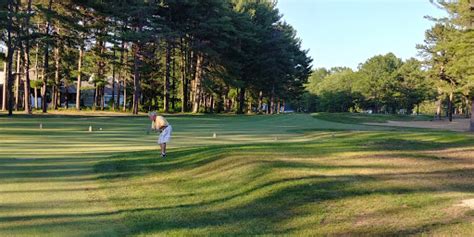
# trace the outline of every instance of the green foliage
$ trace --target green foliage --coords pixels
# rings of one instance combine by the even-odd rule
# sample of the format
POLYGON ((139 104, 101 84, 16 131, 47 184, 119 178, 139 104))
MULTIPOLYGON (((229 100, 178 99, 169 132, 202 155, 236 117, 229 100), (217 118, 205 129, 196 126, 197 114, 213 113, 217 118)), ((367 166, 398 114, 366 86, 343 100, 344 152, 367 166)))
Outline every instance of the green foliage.
POLYGON ((304 98, 307 100, 312 98, 313 102, 305 102, 306 105, 318 104, 310 108, 306 107, 304 111, 344 112, 366 110, 371 110, 376 113, 379 112, 398 113, 402 108, 409 114, 413 112, 414 108, 422 102, 434 98, 433 84, 427 77, 425 72, 422 69, 422 63, 415 59, 410 59, 404 62, 393 54, 375 56, 369 59, 360 66, 359 70, 355 72, 348 68, 339 67, 328 70, 323 68, 315 70, 311 76, 309 82, 306 86, 306 90, 314 96, 304 98))
POLYGON ((474 10, 472 6, 472 1, 468 0, 461 0, 453 2, 437 1, 449 14, 449 19, 433 19, 438 22, 433 28, 427 31, 426 40, 426 46, 421 48, 426 51, 426 48, 431 49, 430 54, 426 55, 427 60, 427 64, 431 66, 434 71, 441 69, 441 74, 439 79, 446 81, 447 77, 452 87, 451 89, 464 95, 469 95, 474 93, 474 57, 474 10), (440 68, 440 63, 443 68, 440 68))
POLYGON ((440 7, 445 8, 451 16, 446 19, 435 19, 438 23, 426 33, 425 44, 416 46, 427 61, 421 62, 412 58, 403 62, 392 53, 372 57, 360 65, 357 72, 341 68, 336 68, 329 70, 323 68, 314 70, 306 86, 307 94, 299 105, 305 111, 345 112, 350 111, 370 110, 375 113, 383 112, 388 113, 397 113, 402 112, 410 114, 414 112, 426 111, 432 114, 433 108, 427 109, 425 105, 421 110, 420 105, 433 104, 432 100, 439 99, 441 106, 451 92, 454 96, 452 103, 456 105, 458 111, 468 112, 469 104, 466 99, 474 90, 474 53, 473 10, 468 0, 454 1, 437 1, 440 7))
POLYGON ((334 112, 347 112, 355 109, 356 104, 360 96, 358 93, 353 91, 353 83, 357 81, 359 75, 355 73, 350 69, 343 69, 341 70, 331 70, 332 74, 324 78, 319 85, 318 91, 318 95, 320 100, 320 107, 321 111, 334 112))
POLYGON ((425 64, 429 70, 428 73, 435 82, 438 92, 438 97, 439 101, 446 100, 448 104, 447 109, 448 116, 451 120, 455 105, 456 106, 469 114, 469 103, 464 102, 470 97, 472 103, 474 96, 474 55, 474 9, 470 0, 448 1, 439 0, 434 2, 441 8, 445 9, 448 14, 447 18, 438 19, 432 18, 436 23, 432 28, 426 31, 425 38, 425 44, 417 46, 425 58, 425 64))
POLYGON ((411 58, 404 62, 404 64, 397 70, 396 75, 396 81, 393 88, 395 92, 393 95, 396 100, 401 108, 405 108, 410 115, 415 107, 424 101, 428 100, 432 100, 436 97, 436 92, 434 88, 433 81, 428 79, 426 72, 422 70, 422 63, 415 59, 411 58))
MULTIPOLYGON (((261 91, 267 99, 290 100, 300 97, 303 92, 303 86, 309 76, 311 60, 307 55, 307 51, 301 49, 301 40, 296 37, 296 31, 288 24, 283 21, 274 1, 232 0, 179 1, 175 0, 157 1, 70 1, 57 1, 43 0, 33 2, 32 22, 27 25, 21 25, 25 12, 25 2, 15 2, 19 7, 19 15, 13 14, 15 25, 19 27, 12 30, 15 42, 24 43, 20 33, 31 32, 29 48, 37 48, 40 52, 40 67, 48 67, 45 73, 48 95, 50 86, 56 88, 66 86, 78 79, 79 49, 84 53, 81 80, 87 80, 92 77, 92 82, 99 93, 97 100, 103 97, 104 87, 110 86, 107 80, 113 74, 123 82, 127 82, 126 89, 132 91, 128 95, 140 99, 133 100, 134 114, 139 103, 146 109, 158 109, 157 105, 164 104, 164 95, 188 100, 181 103, 188 103, 212 96, 217 101, 230 96, 226 94, 233 89, 241 90, 239 110, 244 104, 242 100, 256 101, 261 91), (61 62, 56 68, 56 59, 61 62), (60 76, 55 77, 57 71, 60 76), (184 98, 192 96, 197 98, 184 98)), ((8 12, 3 1, 0 10, 0 17, 5 20, 8 12)), ((2 24, 2 38, 5 29, 2 24)), ((5 42, 4 37, 0 41, 5 42)))
POLYGON ((394 97, 394 89, 396 86, 395 74, 402 64, 402 60, 396 57, 393 53, 391 53, 384 55, 380 55, 370 58, 364 63, 359 68, 360 79, 355 86, 355 90, 361 93, 365 98, 364 103, 364 107, 373 109, 372 110, 376 113, 383 110, 391 112, 395 112, 398 104, 394 97))

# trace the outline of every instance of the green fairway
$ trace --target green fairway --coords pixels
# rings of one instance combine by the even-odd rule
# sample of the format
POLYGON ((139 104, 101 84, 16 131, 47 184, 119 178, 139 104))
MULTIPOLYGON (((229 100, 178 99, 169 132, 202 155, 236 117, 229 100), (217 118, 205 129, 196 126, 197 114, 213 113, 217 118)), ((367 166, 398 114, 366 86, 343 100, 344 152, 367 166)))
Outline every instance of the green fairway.
POLYGON ((412 116, 408 115, 386 114, 374 114, 352 113, 315 113, 313 116, 318 119, 325 120, 342 123, 351 123, 355 124, 372 123, 384 123, 390 120, 395 121, 426 121, 434 118, 426 115, 414 115, 412 116))
POLYGON ((0 181, 0 236, 112 236, 135 235, 247 235, 253 234, 336 235, 452 235, 468 236, 474 234, 474 210, 464 203, 474 198, 474 135, 465 133, 390 128, 353 123, 357 118, 340 121, 340 114, 332 119, 327 113, 322 121, 306 113, 268 116, 231 116, 183 115, 167 116, 174 129, 168 157, 161 159, 156 142, 157 134, 146 134, 150 124, 146 117, 100 117, 66 116, 0 117, 0 181), (88 131, 90 125, 94 132, 88 131))

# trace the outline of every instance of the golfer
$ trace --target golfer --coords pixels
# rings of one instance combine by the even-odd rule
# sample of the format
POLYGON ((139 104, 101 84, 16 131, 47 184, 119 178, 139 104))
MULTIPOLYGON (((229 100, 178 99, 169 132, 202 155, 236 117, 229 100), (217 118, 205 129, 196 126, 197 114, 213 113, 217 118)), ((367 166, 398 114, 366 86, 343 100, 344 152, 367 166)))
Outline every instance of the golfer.
POLYGON ((158 140, 158 144, 160 145, 161 151, 161 157, 164 158, 166 157, 166 145, 169 141, 171 137, 172 129, 171 125, 168 122, 163 116, 158 116, 156 112, 152 112, 150 113, 149 114, 149 118, 152 122, 152 130, 156 131, 161 133, 160 134, 158 140))

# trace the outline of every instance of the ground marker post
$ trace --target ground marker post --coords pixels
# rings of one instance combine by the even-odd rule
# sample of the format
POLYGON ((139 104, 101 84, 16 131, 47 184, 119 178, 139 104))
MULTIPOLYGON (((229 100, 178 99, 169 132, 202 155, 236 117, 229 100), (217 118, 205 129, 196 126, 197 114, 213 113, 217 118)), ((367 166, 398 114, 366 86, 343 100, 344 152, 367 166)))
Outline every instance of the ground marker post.
POLYGON ((41 123, 40 122, 39 129, 43 129, 43 124, 41 123))
POLYGON ((90 124, 89 128, 89 132, 92 132, 92 126, 90 124))
POLYGON ((213 137, 214 139, 217 138, 217 134, 215 133, 213 133, 213 137))

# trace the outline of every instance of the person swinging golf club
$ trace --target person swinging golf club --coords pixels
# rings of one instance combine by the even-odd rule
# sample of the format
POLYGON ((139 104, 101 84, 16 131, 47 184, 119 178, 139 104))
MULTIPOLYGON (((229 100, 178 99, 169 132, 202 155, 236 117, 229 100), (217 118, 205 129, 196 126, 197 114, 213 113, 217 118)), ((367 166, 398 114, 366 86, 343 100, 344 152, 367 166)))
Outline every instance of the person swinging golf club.
POLYGON ((158 143, 160 145, 161 151, 161 157, 164 158, 166 157, 166 145, 169 141, 171 137, 172 129, 172 127, 168 122, 163 116, 158 116, 156 112, 150 112, 149 114, 149 118, 152 122, 151 126, 152 130, 160 133, 157 144, 158 143))

